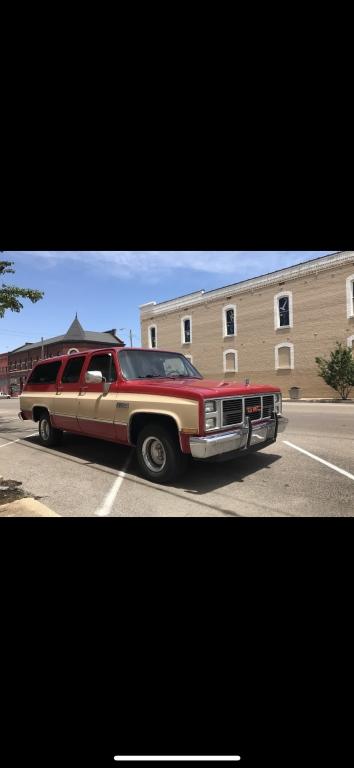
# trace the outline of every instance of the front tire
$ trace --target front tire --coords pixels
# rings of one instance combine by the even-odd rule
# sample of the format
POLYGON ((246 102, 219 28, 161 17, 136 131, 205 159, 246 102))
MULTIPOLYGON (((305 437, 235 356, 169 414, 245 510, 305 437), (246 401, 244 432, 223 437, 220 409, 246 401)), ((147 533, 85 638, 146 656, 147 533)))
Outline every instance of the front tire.
POLYGON ((49 414, 44 414, 40 417, 39 424, 39 438, 40 442, 43 446, 50 447, 60 444, 63 434, 61 430, 52 427, 50 420, 49 414))
POLYGON ((137 442, 137 457, 140 470, 144 477, 153 482, 160 483, 166 483, 174 481, 185 471, 188 459, 187 455, 183 454, 178 443, 177 437, 168 428, 152 422, 144 427, 139 434, 137 442))

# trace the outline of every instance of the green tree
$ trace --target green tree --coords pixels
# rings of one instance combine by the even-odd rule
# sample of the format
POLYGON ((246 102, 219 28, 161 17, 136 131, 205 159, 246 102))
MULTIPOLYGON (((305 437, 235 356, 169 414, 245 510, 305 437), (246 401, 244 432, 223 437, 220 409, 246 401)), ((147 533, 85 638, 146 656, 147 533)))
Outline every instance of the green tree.
MULTIPOLYGON (((6 310, 8 309, 14 312, 20 312, 23 306, 19 298, 28 298, 33 303, 34 303, 43 298, 44 293, 38 290, 30 289, 25 289, 15 286, 2 283, 0 290, 0 319, 4 316, 6 310)), ((14 273, 15 271, 12 267, 15 262, 4 261, 0 261, 0 276, 9 273, 14 273)))
POLYGON ((337 341, 336 348, 330 354, 329 360, 321 357, 316 357, 315 360, 319 368, 318 375, 323 378, 326 383, 338 392, 343 400, 347 399, 351 389, 354 385, 354 359, 350 348, 344 346, 337 341))

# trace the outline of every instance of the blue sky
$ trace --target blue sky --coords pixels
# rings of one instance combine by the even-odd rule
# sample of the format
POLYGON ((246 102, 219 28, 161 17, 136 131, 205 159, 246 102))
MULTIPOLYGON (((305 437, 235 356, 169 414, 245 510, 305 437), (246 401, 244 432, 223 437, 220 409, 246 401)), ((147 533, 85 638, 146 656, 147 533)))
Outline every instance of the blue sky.
POLYGON ((151 301, 159 302, 197 290, 209 290, 329 254, 329 251, 124 251, 9 251, 0 255, 1 260, 14 261, 15 274, 6 275, 1 282, 17 285, 23 288, 34 288, 44 291, 45 298, 35 304, 23 299, 24 309, 19 313, 5 312, 4 318, 0 319, 0 352, 5 352, 27 343, 65 333, 77 313, 84 330, 99 331, 116 328, 119 336, 129 344, 129 329, 133 330, 135 346, 140 344, 140 332, 139 305, 151 301))

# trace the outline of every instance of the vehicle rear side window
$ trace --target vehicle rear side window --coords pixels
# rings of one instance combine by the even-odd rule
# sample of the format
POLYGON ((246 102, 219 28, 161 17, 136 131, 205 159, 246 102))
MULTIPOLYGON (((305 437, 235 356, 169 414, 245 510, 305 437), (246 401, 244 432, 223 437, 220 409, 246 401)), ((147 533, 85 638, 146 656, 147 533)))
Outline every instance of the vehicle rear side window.
POLYGON ((85 358, 86 357, 76 357, 78 358, 73 358, 68 361, 65 368, 61 379, 63 384, 68 383, 75 383, 79 381, 81 372, 85 358))
POLYGON ((57 361, 40 364, 32 371, 28 380, 28 383, 37 384, 50 384, 56 382, 57 375, 61 365, 61 360, 57 361))

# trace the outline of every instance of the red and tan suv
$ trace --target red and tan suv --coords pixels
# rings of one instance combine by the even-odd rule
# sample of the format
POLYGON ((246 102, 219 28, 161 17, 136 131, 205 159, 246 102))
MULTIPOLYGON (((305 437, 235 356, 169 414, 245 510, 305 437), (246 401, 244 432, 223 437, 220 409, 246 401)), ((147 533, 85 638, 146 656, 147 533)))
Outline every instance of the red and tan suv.
POLYGON ((163 350, 113 349, 95 350, 43 360, 34 367, 26 383, 20 398, 20 418, 33 420, 39 423, 39 438, 42 445, 53 446, 59 443, 64 431, 75 433, 136 447, 138 461, 142 474, 150 480, 161 483, 173 481, 185 468, 189 456, 203 460, 217 456, 228 458, 260 449, 276 441, 278 431, 285 429, 287 421, 281 414, 282 402, 280 389, 269 386, 254 386, 205 380, 183 354, 163 350))

